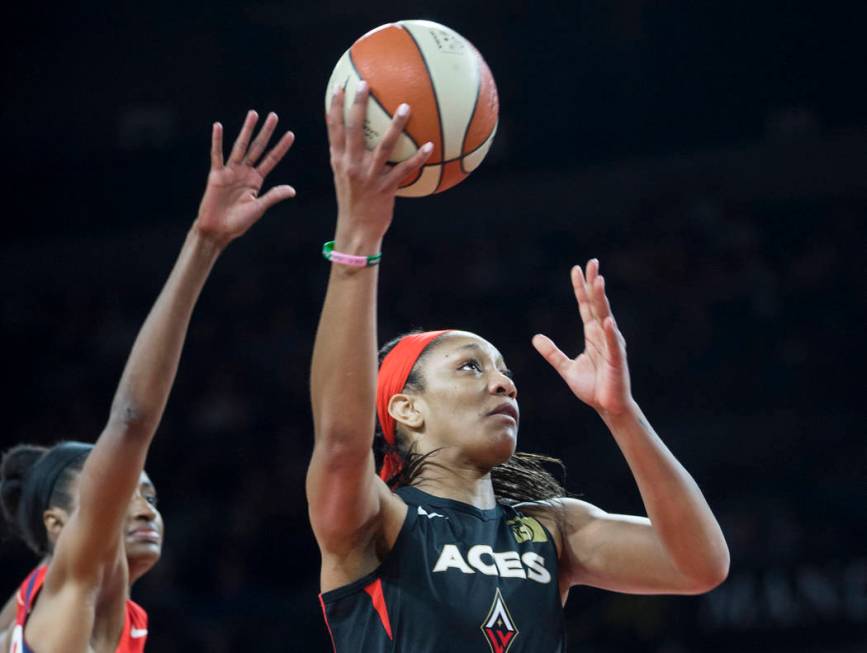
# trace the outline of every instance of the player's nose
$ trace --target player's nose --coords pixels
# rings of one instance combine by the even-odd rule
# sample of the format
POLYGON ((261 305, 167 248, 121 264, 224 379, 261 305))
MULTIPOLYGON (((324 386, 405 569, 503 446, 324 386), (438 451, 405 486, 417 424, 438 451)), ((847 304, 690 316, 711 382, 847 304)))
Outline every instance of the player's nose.
POLYGON ((514 399, 517 397, 517 388, 514 380, 504 373, 498 370, 494 374, 491 383, 492 394, 500 395, 504 395, 514 399))
POLYGON ((149 501, 140 495, 136 495, 133 499, 130 508, 130 518, 135 519, 149 521, 156 519, 157 513, 155 506, 149 501))

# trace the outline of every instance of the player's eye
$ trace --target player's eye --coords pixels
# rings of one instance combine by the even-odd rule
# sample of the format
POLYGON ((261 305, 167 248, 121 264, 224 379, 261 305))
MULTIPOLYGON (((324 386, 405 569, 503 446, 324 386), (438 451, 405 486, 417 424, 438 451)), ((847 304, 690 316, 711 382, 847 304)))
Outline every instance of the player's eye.
POLYGON ((470 369, 481 373, 482 369, 481 364, 475 359, 469 359, 461 364, 458 369, 462 370, 465 369, 470 369))
POLYGON ((154 507, 156 507, 158 503, 158 500, 156 495, 146 495, 144 497, 147 502, 154 507))

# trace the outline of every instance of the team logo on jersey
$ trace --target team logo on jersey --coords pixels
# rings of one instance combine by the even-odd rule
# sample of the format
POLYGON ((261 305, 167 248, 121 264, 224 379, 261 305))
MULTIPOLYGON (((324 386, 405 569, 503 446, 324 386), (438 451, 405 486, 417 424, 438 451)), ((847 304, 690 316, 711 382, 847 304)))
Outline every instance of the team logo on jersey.
POLYGON ((547 534, 539 522, 535 518, 526 516, 519 516, 515 518, 507 521, 506 523, 511 529, 514 537, 517 543, 532 542, 548 542, 547 534))
POLYGON ((489 645, 491 653, 507 653, 517 637, 519 632, 502 596, 499 588, 497 588, 491 608, 487 616, 481 625, 481 629, 489 645))
POLYGON ((438 517, 442 518, 447 520, 449 518, 439 513, 435 512, 428 513, 422 506, 418 506, 417 511, 418 516, 426 516, 429 520, 438 517))

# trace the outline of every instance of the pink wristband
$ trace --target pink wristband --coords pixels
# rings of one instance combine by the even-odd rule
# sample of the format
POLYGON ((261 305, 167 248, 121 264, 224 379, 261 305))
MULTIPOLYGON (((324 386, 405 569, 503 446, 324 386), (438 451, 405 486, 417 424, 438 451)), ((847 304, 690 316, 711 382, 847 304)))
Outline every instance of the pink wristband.
POLYGON ((369 256, 363 256, 355 255, 334 251, 335 241, 328 241, 323 246, 322 253, 324 258, 332 262, 353 267, 367 267, 376 265, 380 262, 382 255, 381 253, 369 256))

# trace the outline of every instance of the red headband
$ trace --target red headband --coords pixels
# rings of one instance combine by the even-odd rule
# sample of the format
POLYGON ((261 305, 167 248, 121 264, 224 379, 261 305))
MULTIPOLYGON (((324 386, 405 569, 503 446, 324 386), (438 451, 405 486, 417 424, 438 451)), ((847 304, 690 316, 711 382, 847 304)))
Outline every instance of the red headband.
MULTIPOLYGON (((377 384, 377 414, 385 440, 390 445, 395 445, 395 421, 388 411, 388 405, 391 398, 403 390, 412 369, 420 356, 431 342, 450 330, 440 330, 406 335, 398 342, 385 357, 379 369, 377 384)), ((386 453, 379 475, 383 480, 387 480, 401 469, 403 463, 399 455, 394 450, 386 453)))

